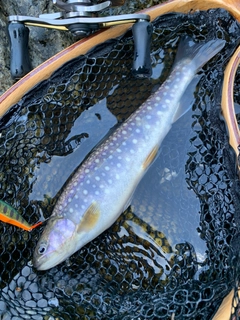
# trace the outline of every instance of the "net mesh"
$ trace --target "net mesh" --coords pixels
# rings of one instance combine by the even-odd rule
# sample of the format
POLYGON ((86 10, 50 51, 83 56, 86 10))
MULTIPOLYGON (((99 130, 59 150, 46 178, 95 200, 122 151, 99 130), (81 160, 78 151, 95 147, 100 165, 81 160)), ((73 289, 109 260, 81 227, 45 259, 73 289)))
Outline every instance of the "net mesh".
MULTIPOLYGON (((67 178, 91 150, 114 126, 123 121, 165 80, 173 63, 179 37, 187 34, 197 41, 205 41, 216 37, 227 40, 225 48, 200 71, 202 77, 196 91, 192 111, 188 113, 175 124, 161 146, 160 155, 139 186, 130 206, 110 228, 63 263, 45 272, 38 272, 32 267, 31 260, 34 249, 42 231, 42 227, 29 233, 6 224, 0 223, 0 260, 1 278, 0 315, 5 319, 196 319, 211 319, 224 297, 234 288, 237 301, 239 259, 238 255, 239 198, 239 185, 236 167, 236 157, 229 145, 226 127, 221 117, 220 100, 224 68, 229 58, 238 44, 239 24, 224 10, 211 10, 187 15, 176 14, 163 16, 153 22, 154 29, 151 56, 153 68, 152 79, 133 79, 131 72, 133 53, 133 42, 131 30, 121 37, 94 48, 91 52, 70 62, 24 96, 2 120, 0 143, 0 198, 14 207, 30 223, 49 216, 67 178)), ((240 103, 240 84, 238 71, 235 83, 235 102, 240 103)), ((238 319, 239 308, 233 308, 231 319, 238 319)))

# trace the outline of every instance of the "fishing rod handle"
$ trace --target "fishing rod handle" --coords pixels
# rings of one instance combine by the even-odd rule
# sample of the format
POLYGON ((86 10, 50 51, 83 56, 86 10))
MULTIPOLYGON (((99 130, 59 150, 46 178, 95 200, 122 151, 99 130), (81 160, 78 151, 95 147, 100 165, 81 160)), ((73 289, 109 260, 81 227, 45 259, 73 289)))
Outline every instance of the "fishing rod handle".
POLYGON ((151 49, 151 44, 152 34, 153 28, 151 22, 144 20, 139 20, 133 25, 132 30, 134 42, 134 49, 133 68, 132 72, 135 77, 143 77, 148 78, 146 77, 151 77, 152 73, 151 59, 150 55, 151 49))
POLYGON ((29 55, 28 46, 29 34, 29 30, 23 23, 19 22, 10 22, 8 26, 8 35, 10 43, 10 51, 11 49, 10 58, 10 65, 11 77, 14 79, 19 79, 32 70, 29 55))

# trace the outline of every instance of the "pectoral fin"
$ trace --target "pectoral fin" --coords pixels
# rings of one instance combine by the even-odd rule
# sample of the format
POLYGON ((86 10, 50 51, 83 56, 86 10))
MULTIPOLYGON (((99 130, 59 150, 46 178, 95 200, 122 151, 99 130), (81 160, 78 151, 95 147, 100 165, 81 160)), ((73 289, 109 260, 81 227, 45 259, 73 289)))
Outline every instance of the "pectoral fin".
POLYGON ((77 230, 78 233, 82 231, 89 231, 94 228, 98 221, 100 216, 100 210, 98 205, 95 201, 89 206, 80 222, 79 222, 77 230))

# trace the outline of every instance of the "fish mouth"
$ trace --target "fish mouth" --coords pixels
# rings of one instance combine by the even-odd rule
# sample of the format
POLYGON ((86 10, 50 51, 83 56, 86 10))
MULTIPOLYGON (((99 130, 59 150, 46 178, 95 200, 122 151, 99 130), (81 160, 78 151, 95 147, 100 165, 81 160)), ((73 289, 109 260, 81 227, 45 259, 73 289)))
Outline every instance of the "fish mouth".
POLYGON ((49 269, 54 267, 62 262, 67 259, 68 256, 63 256, 58 254, 54 254, 54 252, 50 257, 49 254, 44 256, 38 256, 38 254, 36 253, 34 253, 32 261, 34 268, 35 268, 40 271, 48 270, 49 269))
POLYGON ((61 261, 57 263, 53 264, 49 264, 49 262, 47 261, 41 261, 41 259, 36 259, 32 258, 34 259, 32 260, 34 268, 35 268, 39 271, 44 271, 49 269, 53 267, 59 263, 61 262, 61 261))
POLYGON ((33 256, 32 262, 34 267, 35 269, 36 267, 36 269, 41 271, 42 270, 47 270, 47 268, 46 263, 43 263, 33 256))

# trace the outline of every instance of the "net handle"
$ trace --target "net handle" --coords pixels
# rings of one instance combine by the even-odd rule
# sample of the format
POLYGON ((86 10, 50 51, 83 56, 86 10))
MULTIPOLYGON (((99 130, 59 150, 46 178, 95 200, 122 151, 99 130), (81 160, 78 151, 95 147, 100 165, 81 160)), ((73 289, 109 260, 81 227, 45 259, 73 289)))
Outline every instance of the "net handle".
POLYGON ((235 113, 234 102, 233 96, 234 90, 234 86, 235 76, 240 63, 240 46, 239 46, 230 60, 225 70, 224 75, 224 79, 222 93, 222 99, 221 103, 222 111, 224 117, 228 128, 229 138, 229 142, 235 152, 237 156, 237 162, 239 173, 240 171, 240 164, 239 160, 240 154, 240 133, 235 113))

